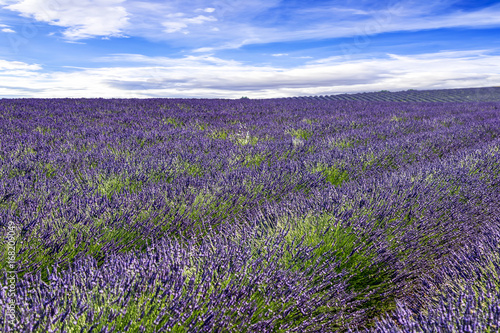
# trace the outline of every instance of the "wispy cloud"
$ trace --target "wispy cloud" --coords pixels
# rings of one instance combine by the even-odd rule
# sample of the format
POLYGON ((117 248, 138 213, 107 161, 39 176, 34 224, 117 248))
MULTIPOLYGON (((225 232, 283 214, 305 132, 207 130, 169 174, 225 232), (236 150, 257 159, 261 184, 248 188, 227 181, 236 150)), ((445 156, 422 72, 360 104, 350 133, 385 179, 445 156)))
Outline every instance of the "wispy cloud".
POLYGON ((394 6, 363 13, 363 17, 356 17, 340 15, 338 19, 332 18, 331 14, 338 14, 338 10, 330 13, 330 19, 326 20, 326 12, 317 13, 313 12, 298 16, 294 23, 283 24, 282 26, 263 27, 259 26, 236 26, 236 29, 252 30, 251 39, 244 32, 230 41, 222 42, 212 49, 238 48, 242 46, 257 43, 261 44, 302 40, 315 40, 362 36, 368 36, 390 32, 397 32, 416 31, 449 28, 473 28, 500 27, 500 4, 489 7, 470 12, 458 11, 446 12, 435 15, 431 14, 433 9, 428 6, 425 14, 413 8, 407 8, 401 5, 394 6))
POLYGON ((452 1, 442 1, 426 3, 416 3, 412 1, 382 2, 373 2, 368 5, 363 1, 354 6, 349 0, 342 5, 338 2, 324 2, 320 4, 308 6, 282 6, 279 0, 216 0, 208 2, 199 0, 148 1, 130 0, 85 0, 76 2, 71 0, 61 0, 48 2, 44 0, 4 0, 4 8, 17 12, 24 16, 56 26, 64 27, 63 36, 73 40, 106 36, 134 36, 167 41, 199 50, 208 50, 238 48, 244 45, 312 39, 324 39, 377 34, 387 32, 410 31, 445 28, 464 27, 472 28, 500 26, 500 4, 469 11, 453 9, 449 7, 452 1))
POLYGON ((200 8, 195 11, 197 12, 202 12, 211 13, 215 11, 215 8, 200 8))
POLYGON ((213 22, 218 20, 214 16, 209 16, 199 15, 195 17, 185 17, 185 14, 181 13, 174 14, 167 15, 167 19, 169 19, 161 24, 167 29, 163 30, 168 33, 183 32, 181 33, 188 34, 190 30, 187 30, 188 26, 195 25, 200 25, 206 22, 213 22))
POLYGON ((14 33, 16 32, 7 25, 5 24, 0 24, 0 31, 1 31, 5 33, 14 33))
POLYGON ((128 14, 126 10, 122 5, 125 0, 83 0, 79 1, 65 0, 52 1, 40 0, 22 0, 18 1, 7 1, 6 9, 18 12, 23 16, 35 19, 37 21, 49 23, 49 24, 67 28, 63 32, 64 37, 73 40, 88 38, 99 36, 121 36, 128 22, 128 14))

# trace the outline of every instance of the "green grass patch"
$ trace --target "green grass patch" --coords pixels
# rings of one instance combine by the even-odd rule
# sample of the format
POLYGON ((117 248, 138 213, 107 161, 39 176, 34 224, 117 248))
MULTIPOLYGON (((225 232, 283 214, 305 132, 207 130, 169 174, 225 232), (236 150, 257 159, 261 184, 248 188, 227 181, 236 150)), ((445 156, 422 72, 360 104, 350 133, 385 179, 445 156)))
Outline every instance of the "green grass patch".
POLYGON ((51 133, 53 129, 48 127, 38 126, 35 129, 35 131, 37 131, 42 134, 44 135, 48 133, 51 133))
POLYGON ((331 142, 330 145, 332 147, 338 147, 342 149, 345 149, 350 148, 355 146, 355 141, 346 139, 342 139, 340 140, 331 142))
POLYGON ((405 122, 409 119, 406 117, 399 117, 395 115, 390 119, 390 121, 397 122, 405 122))
POLYGON ((170 124, 177 128, 184 126, 184 123, 181 121, 171 117, 166 118, 162 119, 162 123, 165 124, 170 124))
POLYGON ((314 135, 312 131, 308 131, 304 129, 292 129, 287 132, 296 138, 299 139, 307 140, 314 135))
POLYGON ((228 138, 229 137, 229 133, 227 130, 223 129, 221 130, 213 130, 208 136, 214 139, 220 139, 224 140, 228 138))
POLYGON ((13 169, 9 170, 7 177, 10 178, 24 177, 24 176, 28 175, 31 171, 30 169, 18 168, 11 168, 13 169))
POLYGON ((119 176, 117 175, 106 177, 99 175, 98 180, 97 191, 101 194, 106 196, 110 199, 114 194, 119 194, 125 191, 128 191, 132 193, 136 193, 142 190, 142 182, 128 177, 119 176))
POLYGON ((316 166, 316 167, 312 169, 312 172, 321 172, 329 183, 335 186, 339 186, 343 183, 349 180, 349 174, 345 171, 340 168, 341 167, 332 166, 328 166, 324 164, 320 163, 316 166))
POLYGON ((50 163, 45 163, 43 168, 44 170, 45 176, 48 178, 53 178, 56 176, 57 172, 57 168, 50 163))
POLYGON ((245 159, 243 163, 246 167, 259 167, 266 159, 267 158, 263 155, 259 154, 254 154, 256 155, 249 155, 245 156, 245 159))
POLYGON ((163 182, 170 183, 175 179, 172 173, 160 170, 153 170, 148 173, 148 181, 150 181, 156 184, 159 183, 163 182))
MULTIPOLYGON (((276 235, 284 228, 290 228, 285 237, 286 242, 291 250, 285 252, 280 262, 284 267, 305 272, 314 272, 311 268, 318 263, 319 258, 329 261, 334 260, 341 261, 337 272, 346 271, 351 274, 348 284, 348 289, 360 294, 356 300, 364 301, 354 309, 367 311, 372 318, 395 308, 394 298, 382 295, 391 288, 390 280, 392 273, 388 267, 372 264, 375 253, 370 253, 362 246, 365 242, 364 236, 357 234, 352 227, 344 226, 327 213, 319 215, 307 215, 289 224, 279 222, 270 228, 276 235), (314 248, 314 255, 311 259, 298 261, 294 260, 294 246, 299 243, 314 248)), ((321 276, 311 276, 311 281, 321 283, 321 276)), ((327 312, 339 309, 325 309, 321 310, 327 312)), ((328 293, 329 289, 322 292, 328 293)))
POLYGON ((207 123, 203 123, 199 121, 196 121, 193 126, 194 126, 195 129, 202 131, 204 131, 208 128, 208 124, 207 123))
POLYGON ((308 123, 306 124, 312 125, 314 123, 320 122, 316 119, 312 119, 304 118, 303 117, 302 122, 308 123))
POLYGON ((245 134, 233 134, 230 136, 232 140, 236 144, 241 146, 250 145, 255 146, 259 140, 259 137, 249 135, 248 132, 245 134))
POLYGON ((205 174, 205 170, 199 164, 191 162, 192 163, 182 160, 181 158, 177 158, 173 163, 171 166, 172 166, 173 170, 178 173, 187 173, 192 176, 196 177, 200 177, 204 175, 205 174))

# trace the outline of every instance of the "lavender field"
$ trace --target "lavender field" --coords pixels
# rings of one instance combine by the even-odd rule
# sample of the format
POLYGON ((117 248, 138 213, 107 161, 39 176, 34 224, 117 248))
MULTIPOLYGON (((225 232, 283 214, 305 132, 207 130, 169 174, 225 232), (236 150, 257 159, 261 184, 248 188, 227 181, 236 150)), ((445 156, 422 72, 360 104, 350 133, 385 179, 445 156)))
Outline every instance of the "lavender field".
POLYGON ((0 332, 499 332, 500 323, 500 102, 441 103, 338 101, 307 99, 230 100, 162 99, 12 99, 0 101, 0 232, 3 240, 0 253, 0 332), (8 244, 13 244, 15 261, 9 260, 8 244))
POLYGON ((312 96, 290 97, 294 99, 312 99, 338 101, 353 101, 404 102, 487 102, 500 101, 500 87, 484 87, 480 88, 445 89, 423 90, 416 90, 412 89, 401 91, 391 92, 387 90, 383 90, 378 92, 369 92, 349 94, 341 94, 325 96, 312 96))

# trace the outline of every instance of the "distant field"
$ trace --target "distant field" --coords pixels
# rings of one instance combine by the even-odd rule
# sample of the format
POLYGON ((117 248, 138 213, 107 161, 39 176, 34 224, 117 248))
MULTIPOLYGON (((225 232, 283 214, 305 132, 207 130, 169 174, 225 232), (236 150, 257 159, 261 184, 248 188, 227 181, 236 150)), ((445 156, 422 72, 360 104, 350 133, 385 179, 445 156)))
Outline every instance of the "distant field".
POLYGON ((440 90, 412 90, 393 92, 385 91, 364 93, 332 95, 326 96, 317 96, 295 97, 292 99, 312 99, 321 100, 344 101, 376 101, 399 102, 481 102, 500 101, 500 87, 489 87, 485 88, 444 89, 440 90))
MULTIPOLYGON (((311 98, 261 100, 142 99, 0 99, 0 238, 0 332, 328 332, 498 332, 500 317, 500 102, 432 103, 321 100, 311 98)), ((359 96, 416 96, 421 92, 355 94, 359 96)), ((484 89, 473 96, 493 96, 497 89, 484 89)), ((443 100, 451 100, 456 93, 440 93, 443 100)))

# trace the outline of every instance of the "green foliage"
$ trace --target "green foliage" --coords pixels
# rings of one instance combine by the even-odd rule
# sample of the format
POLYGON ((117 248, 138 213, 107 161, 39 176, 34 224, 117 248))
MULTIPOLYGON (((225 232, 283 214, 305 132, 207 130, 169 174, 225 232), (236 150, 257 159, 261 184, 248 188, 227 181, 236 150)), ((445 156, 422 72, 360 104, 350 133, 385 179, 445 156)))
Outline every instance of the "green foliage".
POLYGON ((317 151, 318 151, 317 147, 312 145, 311 146, 310 145, 306 151, 304 152, 308 154, 313 154, 317 151))
POLYGON ((175 118, 169 117, 161 121, 165 124, 171 124, 176 128, 184 126, 184 123, 181 121, 176 120, 175 118))
POLYGON ((187 173, 193 176, 199 177, 203 176, 205 172, 203 168, 200 166, 196 164, 191 164, 190 166, 189 164, 185 170, 187 173))
POLYGON ((143 146, 150 146, 151 144, 150 140, 149 140, 145 138, 135 138, 135 140, 140 147, 143 148, 145 147, 143 146))
POLYGON ((216 139, 222 139, 224 140, 228 138, 229 134, 227 130, 223 129, 221 130, 217 130, 211 131, 213 132, 209 134, 210 137, 216 139))
POLYGON ((8 177, 9 178, 23 177, 27 175, 29 172, 28 170, 19 168, 13 168, 9 170, 8 177))
POLYGON ((155 170, 151 172, 148 175, 149 180, 156 184, 162 182, 171 183, 174 179, 173 175, 167 173, 160 170, 155 170))
MULTIPOLYGON (((237 218, 239 212, 243 210, 243 206, 241 204, 246 200, 246 196, 238 196, 234 195, 224 198, 217 197, 211 193, 206 192, 204 193, 199 193, 192 205, 193 208, 190 214, 192 220, 199 221, 202 216, 208 217, 213 220, 227 220, 237 218)), ((209 230, 202 230, 204 234, 209 232, 209 230)))
POLYGON ((196 121, 194 124, 194 128, 195 128, 201 131, 204 131, 208 128, 208 124, 200 122, 201 121, 196 121))
POLYGON ((247 136, 237 135, 233 135, 232 137, 235 143, 242 146, 246 145, 250 145, 255 146, 259 140, 259 138, 255 136, 245 135, 247 136))
MULTIPOLYGON (((98 147, 96 146, 98 145, 94 144, 90 145, 85 143, 81 145, 81 146, 78 150, 79 152, 83 152, 90 151, 98 147)), ((111 146, 112 145, 108 144, 108 148, 111 148, 111 146)))
POLYGON ((302 121, 310 125, 313 123, 317 123, 319 121, 315 119, 309 119, 305 118, 303 119, 302 120, 302 121))
MULTIPOLYGON (((310 268, 317 264, 319 259, 339 262, 338 272, 345 271, 350 274, 347 289, 359 293, 358 300, 362 301, 358 308, 370 312, 372 318, 384 312, 395 308, 394 298, 384 295, 391 287, 391 272, 390 268, 372 264, 373 259, 377 254, 369 252, 364 246, 367 235, 357 234, 352 227, 344 226, 328 213, 317 215, 308 214, 289 223, 278 221, 271 229, 276 235, 285 228, 289 230, 285 237, 287 243, 293 250, 293 245, 301 243, 315 249, 314 256, 299 263, 293 260, 294 252, 286 252, 280 261, 286 268, 304 272, 311 272, 310 268)), ((321 283, 321 276, 311 276, 311 281, 321 283)), ((322 309, 323 312, 334 311, 337 309, 322 309)), ((328 293, 328 289, 322 292, 328 293)))
POLYGON ((331 184, 335 186, 339 186, 344 182, 349 180, 349 176, 347 172, 333 167, 334 168, 328 168, 323 171, 324 174, 327 181, 331 183, 331 184))
POLYGON ((291 135, 298 139, 301 139, 306 140, 313 136, 313 132, 305 130, 306 129, 292 129, 288 131, 291 135))
POLYGON ((248 167, 259 167, 266 159, 267 158, 263 155, 259 154, 254 154, 256 155, 249 155, 245 156, 245 160, 244 160, 243 164, 248 167))
POLYGON ((57 168, 52 165, 53 164, 47 163, 44 166, 44 172, 47 178, 51 178, 55 177, 55 176, 57 172, 57 168))
POLYGON ((177 103, 176 105, 179 109, 188 111, 192 109, 192 106, 190 104, 184 103, 177 103))
POLYGON ((350 127, 353 129, 356 129, 365 127, 366 125, 355 121, 351 121, 350 123, 350 127))
POLYGON ((127 177, 115 176, 107 177, 99 176, 98 180, 98 184, 97 188, 99 193, 106 196, 110 198, 115 194, 119 194, 126 190, 130 192, 135 193, 141 191, 142 187, 142 181, 138 181, 134 179, 127 177))
POLYGON ((323 164, 319 164, 314 168, 311 170, 314 172, 322 172, 325 177, 326 180, 331 184, 335 186, 339 186, 344 182, 349 180, 349 174, 341 169, 337 167, 333 166, 327 166, 323 164))
POLYGON ((344 149, 354 147, 355 143, 354 141, 346 139, 340 139, 342 140, 332 142, 329 144, 333 147, 338 147, 344 149))
POLYGON ((35 155, 37 154, 37 150, 36 152, 32 147, 26 146, 25 145, 24 154, 27 155, 35 155))
POLYGON ((191 176, 200 177, 204 175, 205 171, 199 164, 191 162, 191 163, 184 161, 179 158, 171 165, 176 172, 181 173, 185 172, 186 173, 190 174, 191 176))
POLYGON ((409 119, 406 117, 399 117, 395 115, 391 118, 391 121, 398 122, 405 122, 409 119))
POLYGON ((46 134, 52 132, 52 129, 47 127, 37 126, 35 130, 36 131, 37 131, 42 134, 46 134))

